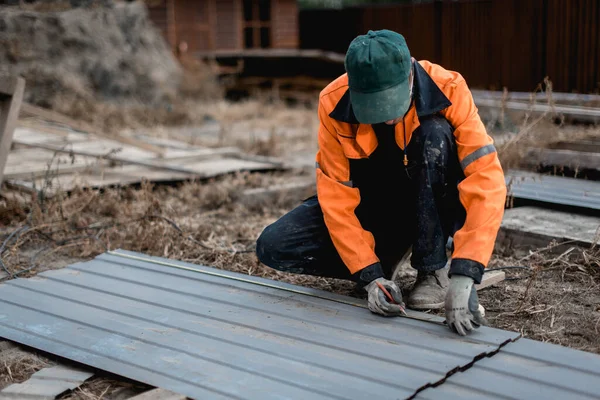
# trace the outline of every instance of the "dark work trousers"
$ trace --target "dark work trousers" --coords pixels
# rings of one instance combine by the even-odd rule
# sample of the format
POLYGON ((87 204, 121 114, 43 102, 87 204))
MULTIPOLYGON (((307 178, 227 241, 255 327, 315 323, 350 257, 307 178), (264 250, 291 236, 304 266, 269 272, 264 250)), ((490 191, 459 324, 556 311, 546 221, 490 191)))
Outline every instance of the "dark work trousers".
MULTIPOLYGON (((350 176, 353 186, 359 188, 362 200, 355 212, 363 228, 372 233, 375 239, 375 252, 380 259, 385 274, 389 278, 395 266, 412 245, 411 265, 418 270, 433 271, 444 267, 447 262, 446 245, 449 237, 464 224, 465 210, 460 202, 457 185, 464 177, 459 161, 452 128, 446 119, 438 115, 420 117, 420 126, 414 132, 406 150, 408 165, 403 164, 404 152, 395 142, 394 127, 383 124, 373 125, 378 141, 378 146, 368 159, 350 160, 350 176)), ((318 198, 314 196, 308 199, 275 222, 264 229, 257 241, 257 256, 263 264, 281 271, 357 281, 357 274, 352 276, 335 249, 324 221, 318 198)))

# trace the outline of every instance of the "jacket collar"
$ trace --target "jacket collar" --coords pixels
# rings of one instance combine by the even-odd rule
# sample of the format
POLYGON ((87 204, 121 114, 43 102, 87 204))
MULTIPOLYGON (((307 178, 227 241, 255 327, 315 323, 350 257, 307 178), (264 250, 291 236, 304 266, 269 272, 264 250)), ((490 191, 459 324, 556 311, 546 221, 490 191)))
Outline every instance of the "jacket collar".
MULTIPOLYGON (((414 77, 413 86, 413 103, 416 108, 417 116, 420 117, 430 115, 438 112, 448 107, 452 104, 421 65, 416 60, 413 64, 414 77)), ((334 109, 328 116, 339 121, 354 124, 360 124, 356 118, 351 105, 350 98, 350 93, 347 89, 346 91, 334 109)))

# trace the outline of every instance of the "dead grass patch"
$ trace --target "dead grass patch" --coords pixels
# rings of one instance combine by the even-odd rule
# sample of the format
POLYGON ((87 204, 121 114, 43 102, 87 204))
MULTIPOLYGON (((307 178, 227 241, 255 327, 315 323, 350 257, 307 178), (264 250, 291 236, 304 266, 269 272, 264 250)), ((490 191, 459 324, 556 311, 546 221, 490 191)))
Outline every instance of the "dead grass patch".
POLYGON ((57 398, 61 400, 93 400, 116 399, 127 399, 132 397, 149 389, 150 387, 141 383, 131 382, 103 376, 96 376, 87 381, 77 388, 57 398))
POLYGON ((546 247, 519 259, 509 258, 495 258, 491 266, 521 265, 528 266, 529 270, 515 269, 507 270, 508 279, 497 286, 484 290, 480 293, 481 301, 486 307, 489 319, 494 327, 520 332, 527 337, 596 353, 600 353, 600 250, 597 246, 590 249, 570 248, 558 255, 549 252, 556 244, 546 247))
POLYGON ((18 347, 14 347, 0 353, 0 389, 15 383, 22 383, 28 379, 36 372, 46 367, 54 365, 54 362, 42 356, 22 350, 18 347))
MULTIPOLYGON (((503 132, 502 138, 497 143, 497 149, 503 168, 507 169, 518 167, 530 147, 546 147, 551 143, 567 139, 574 140, 590 135, 590 129, 565 130, 564 120, 557 121, 557 115, 552 111, 537 113, 533 113, 533 106, 537 103, 535 94, 542 91, 546 97, 546 104, 552 108, 555 104, 552 91, 552 82, 546 78, 532 93, 528 111, 513 113, 520 118, 518 125, 508 126, 505 122, 510 113, 506 109, 506 92, 497 119, 493 119, 487 122, 489 130, 493 125, 500 125, 503 132)), ((592 129, 591 135, 599 131, 592 129)))

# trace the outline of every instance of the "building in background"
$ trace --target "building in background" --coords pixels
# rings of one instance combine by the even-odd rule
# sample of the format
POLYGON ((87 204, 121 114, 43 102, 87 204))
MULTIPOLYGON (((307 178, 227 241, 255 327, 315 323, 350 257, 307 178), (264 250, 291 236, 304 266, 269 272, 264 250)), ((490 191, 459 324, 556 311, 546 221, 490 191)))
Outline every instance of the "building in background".
POLYGON ((351 39, 372 29, 391 29, 403 34, 415 59, 426 59, 462 73, 473 88, 531 92, 548 76, 552 82, 554 90, 561 92, 600 93, 600 0, 411 0, 347 0, 353 5, 335 9, 321 8, 300 9, 300 48, 317 48, 344 54, 351 39))
POLYGON ((472 88, 532 92, 548 77, 556 92, 600 93, 600 0, 318 0, 147 0, 151 18, 162 31, 176 54, 214 60, 225 70, 234 70, 237 77, 294 78, 302 76, 319 80, 310 87, 319 88, 325 82, 344 72, 344 55, 351 39, 372 29, 390 29, 404 34, 415 59, 426 59, 462 73, 472 88), (327 8, 332 1, 337 8, 327 8), (319 8, 311 8, 316 3, 322 4, 319 8))
POLYGON ((297 49, 299 45, 298 10, 296 0, 149 0, 148 5, 151 19, 163 32, 172 48, 179 53, 183 52, 195 55, 202 55, 209 52, 239 52, 245 50, 270 49, 297 49))

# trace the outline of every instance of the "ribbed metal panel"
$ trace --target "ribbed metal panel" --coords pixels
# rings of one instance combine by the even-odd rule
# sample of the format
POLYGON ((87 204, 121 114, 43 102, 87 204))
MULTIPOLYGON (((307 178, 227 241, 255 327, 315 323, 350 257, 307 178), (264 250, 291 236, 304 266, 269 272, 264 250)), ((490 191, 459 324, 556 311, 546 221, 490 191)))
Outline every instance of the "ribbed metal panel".
POLYGON ((454 334, 436 318, 426 314, 410 313, 436 322, 426 322, 403 318, 383 318, 368 312, 363 301, 315 290, 179 262, 119 251, 102 255, 91 261, 44 273, 34 278, 13 280, 0 285, 0 336, 94 367, 195 398, 262 399, 391 399, 408 398, 421 388, 442 381, 449 372, 468 365, 477 357, 495 352, 502 344, 517 338, 519 334, 484 327, 465 339, 454 334))
POLYGON ((470 369, 452 376, 437 388, 429 388, 421 393, 415 398, 433 400, 472 399, 600 399, 600 359, 597 355, 550 344, 524 339, 508 344, 492 357, 480 360, 470 369))
POLYGON ((556 176, 545 175, 523 171, 511 170, 506 173, 505 176, 509 191, 509 195, 518 198, 563 205, 567 205, 587 208, 596 210, 600 210, 600 182, 556 176))

